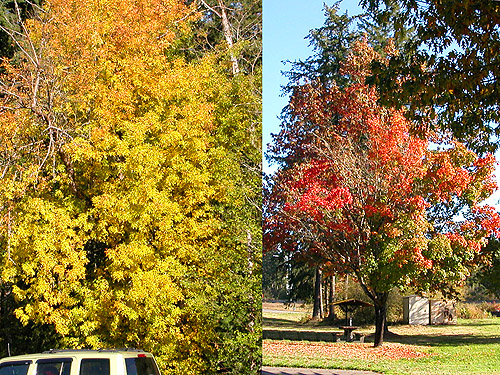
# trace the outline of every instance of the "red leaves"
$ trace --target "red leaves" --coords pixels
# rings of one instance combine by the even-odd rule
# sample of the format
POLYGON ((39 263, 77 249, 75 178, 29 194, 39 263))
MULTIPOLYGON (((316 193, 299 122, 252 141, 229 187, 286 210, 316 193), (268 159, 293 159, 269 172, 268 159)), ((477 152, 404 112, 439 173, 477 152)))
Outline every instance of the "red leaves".
POLYGON ((434 263, 431 259, 427 259, 422 253, 422 249, 418 247, 404 247, 401 249, 396 251, 390 261, 395 263, 400 269, 404 268, 414 268, 416 267, 422 270, 428 270, 432 269, 434 263))
POLYGON ((307 189, 305 193, 301 196, 299 201, 295 206, 288 206, 291 210, 298 209, 318 217, 322 217, 322 211, 327 210, 334 211, 352 203, 353 200, 348 188, 342 187, 330 189, 321 186, 320 184, 312 183, 307 189))
POLYGON ((433 190, 431 193, 436 201, 441 202, 450 200, 454 196, 460 197, 467 188, 473 177, 471 175, 462 165, 454 165, 450 152, 444 151, 446 152, 433 152, 431 156, 428 159, 430 165, 426 177, 432 185, 428 187, 433 190))
POLYGON ((317 220, 322 220, 325 211, 335 211, 353 203, 353 198, 348 188, 341 185, 338 176, 329 173, 329 163, 324 160, 312 161, 300 172, 299 177, 295 180, 290 181, 289 187, 291 191, 297 192, 297 201, 285 204, 284 211, 301 211, 312 216, 317 220))
POLYGON ((433 265, 433 264, 432 260, 428 259, 425 258, 422 253, 422 249, 418 248, 414 248, 413 251, 413 259, 411 259, 423 269, 431 269, 433 265))
POLYGON ((424 210, 431 206, 430 203, 425 200, 422 196, 418 195, 417 195, 408 199, 408 203, 417 210, 420 211, 424 210))
POLYGON ((486 231, 485 237, 489 237, 491 235, 498 237, 500 237, 500 216, 498 212, 494 208, 490 206, 478 206, 473 208, 473 211, 476 217, 476 222, 478 222, 481 230, 486 231))
POLYGON ((369 343, 324 343, 302 342, 293 342, 273 341, 263 340, 263 355, 291 356, 290 357, 326 358, 330 357, 337 358, 372 360, 388 359, 391 360, 421 358, 431 356, 430 353, 423 351, 421 347, 401 344, 397 343, 385 343, 384 346, 375 347, 369 343))
POLYGON ((474 165, 478 168, 492 168, 495 164, 496 166, 497 162, 493 154, 489 153, 487 155, 481 158, 476 159, 476 162, 475 160, 474 165))

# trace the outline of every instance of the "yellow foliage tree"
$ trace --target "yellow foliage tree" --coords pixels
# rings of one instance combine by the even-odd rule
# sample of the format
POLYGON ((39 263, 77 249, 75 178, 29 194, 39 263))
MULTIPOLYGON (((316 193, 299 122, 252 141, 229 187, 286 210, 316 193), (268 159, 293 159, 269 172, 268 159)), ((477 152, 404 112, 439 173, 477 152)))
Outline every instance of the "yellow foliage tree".
MULTIPOLYGON (((3 216, 1 229, 3 254, 2 279, 11 285, 19 304, 15 315, 24 323, 32 321, 53 325, 67 346, 80 347, 136 346, 156 353, 165 374, 208 374, 222 369, 228 373, 227 353, 234 340, 226 343, 221 335, 221 307, 221 293, 236 275, 221 275, 228 265, 241 265, 240 279, 257 286, 259 236, 255 234, 260 218, 250 216, 247 229, 231 236, 228 215, 244 208, 247 202, 231 200, 256 189, 245 185, 242 160, 236 160, 238 151, 246 147, 258 156, 261 144, 249 142, 247 135, 259 133, 259 127, 247 128, 258 116, 258 110, 237 109, 236 103, 257 97, 243 88, 253 78, 228 76, 214 53, 191 62, 182 57, 182 40, 200 14, 180 0, 125 0, 120 2, 104 0, 48 0, 37 17, 23 25, 22 37, 15 37, 23 58, 5 64, 2 80, 3 100, 0 135, 2 141, 0 195, 3 216), (248 143, 238 148, 227 139, 232 136, 248 143)), ((244 328, 223 327, 223 331, 240 330, 241 344, 255 349, 258 333, 258 288, 243 289, 245 309, 254 312, 244 328)), ((239 368, 239 374, 257 370, 258 360, 239 368)))

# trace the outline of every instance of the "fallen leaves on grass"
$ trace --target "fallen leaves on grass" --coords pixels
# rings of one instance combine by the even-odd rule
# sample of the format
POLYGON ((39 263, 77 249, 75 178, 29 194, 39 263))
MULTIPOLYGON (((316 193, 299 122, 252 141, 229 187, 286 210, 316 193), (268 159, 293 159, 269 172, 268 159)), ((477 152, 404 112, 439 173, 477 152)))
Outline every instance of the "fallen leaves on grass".
POLYGON ((287 356, 285 355, 315 357, 322 356, 343 357, 351 359, 376 360, 383 359, 397 360, 398 359, 407 359, 427 357, 432 354, 422 351, 422 347, 407 345, 396 343, 385 343, 380 347, 373 347, 373 344, 367 343, 329 343, 297 342, 271 341, 265 340, 263 343, 263 353, 271 355, 287 356))

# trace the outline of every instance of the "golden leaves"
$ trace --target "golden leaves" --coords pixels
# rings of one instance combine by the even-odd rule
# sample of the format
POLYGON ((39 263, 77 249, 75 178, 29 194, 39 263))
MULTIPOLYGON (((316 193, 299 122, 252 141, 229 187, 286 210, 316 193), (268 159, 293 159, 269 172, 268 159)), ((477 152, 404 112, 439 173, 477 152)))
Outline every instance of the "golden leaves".
MULTIPOLYGON (((213 328, 217 323, 200 295, 217 296, 220 292, 214 285, 206 286, 206 281, 232 283, 228 276, 216 275, 223 266, 215 263, 222 259, 228 264, 241 262, 225 256, 236 257, 247 242, 237 242, 233 233, 221 235, 223 210, 229 210, 230 194, 246 199, 229 189, 243 189, 233 181, 231 173, 239 173, 240 151, 234 144, 233 131, 245 134, 249 120, 235 108, 243 89, 229 80, 215 57, 210 56, 187 62, 175 43, 190 29, 189 21, 197 17, 193 7, 180 0, 126 0, 119 2, 104 0, 50 0, 45 3, 46 16, 32 21, 30 27, 33 39, 43 50, 46 75, 40 76, 42 85, 53 83, 55 97, 44 93, 41 113, 13 110, 4 114, 0 137, 3 141, 2 157, 13 165, 8 178, 0 180, 0 199, 6 202, 0 227, 0 242, 8 243, 9 255, 5 255, 2 279, 17 285, 12 292, 20 299, 17 315, 23 322, 36 321, 53 325, 73 347, 136 346, 154 349, 179 368, 195 364, 201 369, 203 351, 213 350, 208 341, 216 334, 213 328), (17 153, 33 136, 41 146, 17 153), (42 128, 44 116, 53 121, 51 128, 42 128), (217 133, 222 121, 227 128, 222 136, 217 133), (23 175, 22 179, 11 178, 17 173, 23 175), (55 143, 51 137, 63 137, 55 143)), ((35 73, 33 65, 27 64, 20 67, 9 66, 9 78, 35 73)))

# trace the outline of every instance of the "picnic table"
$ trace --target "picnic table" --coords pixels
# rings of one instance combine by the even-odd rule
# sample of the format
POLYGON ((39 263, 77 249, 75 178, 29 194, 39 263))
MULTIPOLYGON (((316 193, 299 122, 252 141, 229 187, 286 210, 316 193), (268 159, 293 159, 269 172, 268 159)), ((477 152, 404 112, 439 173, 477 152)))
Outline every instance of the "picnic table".
POLYGON ((340 326, 339 328, 344 330, 344 340, 350 342, 354 340, 354 336, 353 331, 359 328, 360 327, 354 326, 340 326))
POLYGON ((345 325, 338 327, 344 331, 344 340, 350 342, 354 340, 354 336, 353 332, 360 327, 352 325, 352 314, 356 309, 360 307, 364 307, 373 306, 373 305, 367 302, 355 299, 350 299, 334 302, 333 305, 339 306, 345 313, 345 325))

